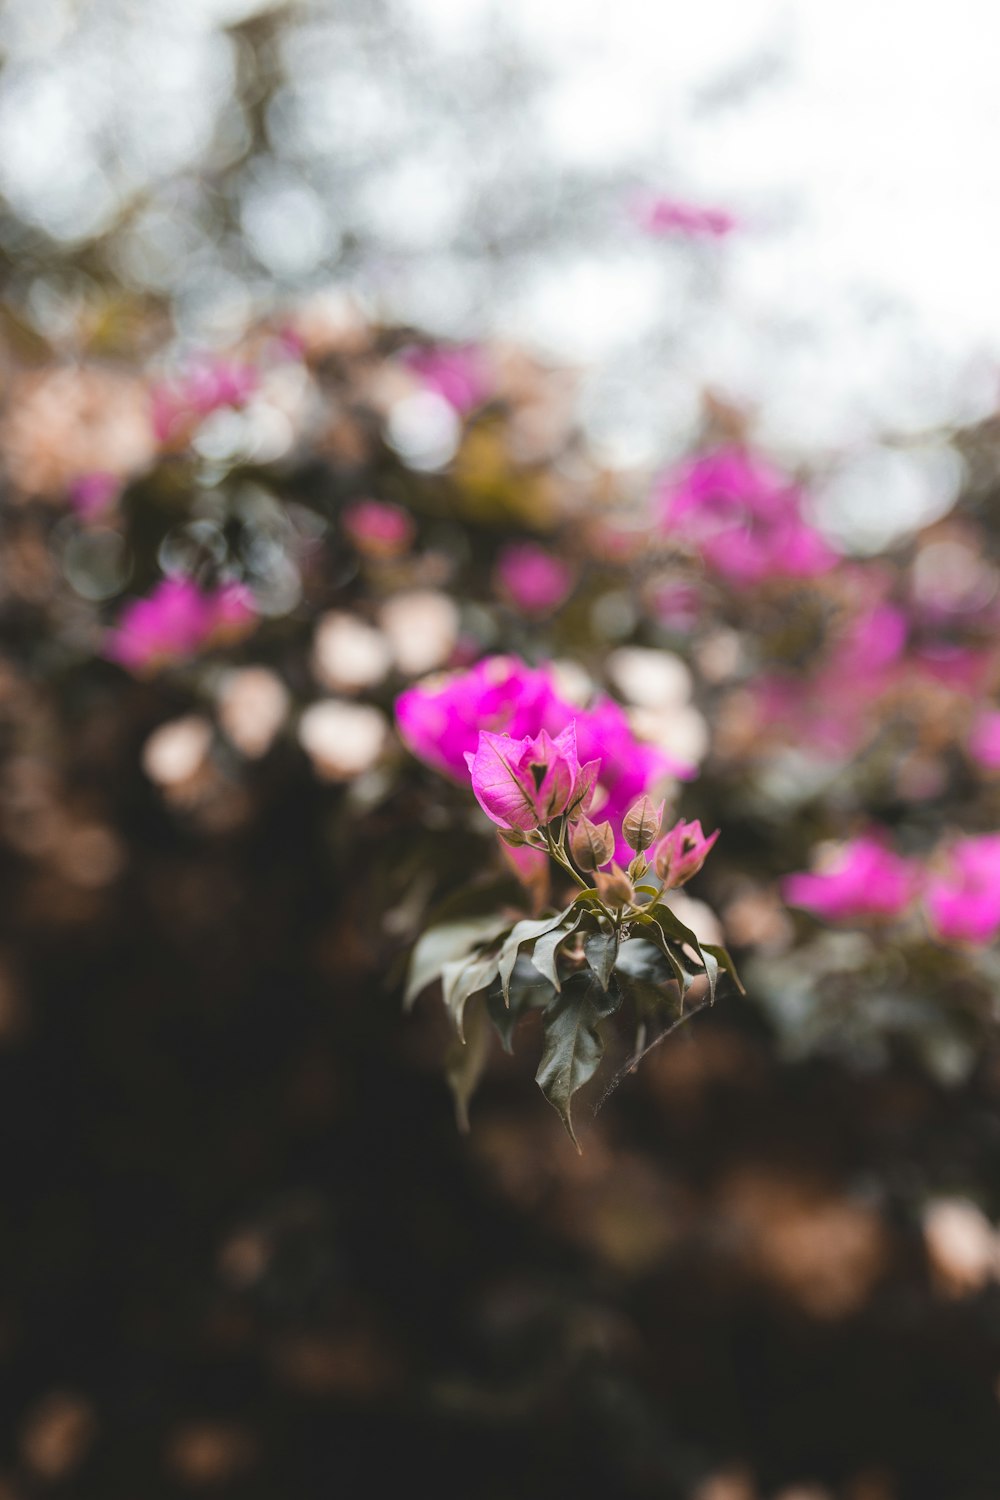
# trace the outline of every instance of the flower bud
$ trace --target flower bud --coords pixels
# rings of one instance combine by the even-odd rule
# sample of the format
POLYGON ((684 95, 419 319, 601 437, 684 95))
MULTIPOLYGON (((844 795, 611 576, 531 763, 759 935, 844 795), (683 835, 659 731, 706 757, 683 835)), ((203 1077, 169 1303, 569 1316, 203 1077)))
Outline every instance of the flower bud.
POLYGON ((500 839, 506 844, 511 847, 520 847, 526 845, 528 841, 527 834, 522 830, 516 827, 497 829, 500 839))
POLYGON ((570 840, 570 847, 573 858, 579 869, 585 872, 593 871, 610 860, 614 852, 615 838, 610 822, 596 825, 583 815, 573 827, 570 840))
POLYGON ((622 827, 625 840, 635 852, 640 853, 651 846, 659 834, 663 816, 664 802, 655 807, 648 795, 644 795, 635 803, 625 815, 622 827))
POLYGON ((676 888, 684 884, 701 869, 708 854, 719 836, 719 829, 706 838, 698 820, 688 823, 681 820, 659 841, 654 852, 653 863, 657 874, 663 881, 665 889, 676 888))
POLYGON ((632 900, 634 893, 634 887, 626 872, 615 862, 609 871, 595 871, 594 876, 595 886, 602 900, 609 904, 618 906, 632 900))

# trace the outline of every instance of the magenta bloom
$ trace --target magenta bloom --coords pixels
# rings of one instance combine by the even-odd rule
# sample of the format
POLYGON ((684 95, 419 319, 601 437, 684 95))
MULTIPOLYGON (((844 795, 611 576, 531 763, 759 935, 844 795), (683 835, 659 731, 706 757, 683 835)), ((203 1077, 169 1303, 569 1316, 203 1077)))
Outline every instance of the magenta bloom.
POLYGON ((681 820, 664 835, 651 852, 650 861, 667 890, 682 886, 700 870, 718 838, 720 829, 706 837, 698 820, 688 823, 681 820))
POLYGON ((582 766, 578 758, 575 723, 571 723, 553 739, 543 728, 539 735, 518 740, 481 730, 476 753, 465 753, 475 795, 486 814, 499 828, 529 831, 548 825, 555 817, 583 813, 589 805, 600 763, 595 759, 582 766))
POLYGON ((153 428, 159 442, 166 443, 186 434, 189 427, 212 412, 225 407, 237 408, 245 404, 256 388, 258 381, 257 373, 248 366, 231 360, 219 359, 205 359, 194 364, 184 373, 154 386, 151 393, 153 428))
POLYGON ((949 868, 946 876, 929 878, 925 892, 925 902, 931 927, 936 937, 945 942, 964 942, 981 945, 994 941, 1000 932, 1000 834, 966 837, 956 842, 948 852, 949 868))
POLYGON ((661 195, 638 198, 633 205, 633 214, 640 227, 651 235, 682 235, 690 237, 723 238, 739 227, 739 220, 727 210, 703 206, 661 195))
POLYGON ((983 712, 975 721, 968 742, 969 753, 978 764, 985 769, 992 771, 1000 770, 1000 711, 983 712))
POLYGON ((122 481, 119 476, 104 471, 96 471, 79 476, 70 487, 69 494, 70 503, 81 521, 88 522, 101 520, 112 509, 122 489, 122 481))
POLYGON ((445 399, 459 415, 463 415, 483 404, 490 397, 492 386, 482 351, 474 345, 415 347, 403 351, 403 363, 421 380, 425 387, 445 399))
POLYGON ((784 898, 791 905, 800 907, 824 919, 836 921, 868 917, 892 918, 900 915, 914 896, 916 889, 916 876, 907 862, 887 849, 879 838, 870 835, 857 838, 845 844, 836 862, 828 869, 813 873, 798 873, 787 876, 782 887, 784 898))
POLYGON ((389 557, 397 556, 409 550, 415 537, 415 524, 410 513, 398 505, 373 499, 360 499, 345 508, 342 519, 345 532, 360 551, 369 555, 389 557))
POLYGON ((495 574, 498 590, 518 609, 528 614, 544 615, 558 608, 568 596, 573 586, 574 576, 571 566, 536 543, 513 543, 502 550, 497 561, 495 574))
POLYGON ((238 585, 227 585, 207 593, 190 579, 169 578, 162 581, 148 596, 130 601, 124 608, 117 624, 105 637, 104 655, 134 673, 141 674, 187 659, 214 641, 233 638, 243 633, 255 616, 249 592, 238 585))
POLYGON ((789 478, 760 458, 737 447, 724 447, 692 460, 663 477, 654 492, 654 504, 662 530, 697 548, 710 566, 729 581, 744 586, 760 583, 770 577, 811 577, 826 571, 838 560, 821 536, 801 515, 802 492, 789 478))
MULTIPOLYGON (((465 780, 467 755, 478 750, 480 730, 509 734, 512 739, 537 736, 543 728, 556 737, 575 719, 578 756, 583 764, 596 759, 600 763, 593 809, 620 828, 620 820, 638 797, 667 777, 692 778, 695 768, 675 761, 655 747, 635 740, 622 706, 604 696, 584 709, 569 703, 557 693, 551 676, 544 668, 534 669, 514 657, 491 657, 470 669, 417 683, 397 698, 396 715, 401 737, 417 757, 456 780, 465 780)), ((619 838, 618 856, 627 863, 631 856, 624 840, 619 838)))

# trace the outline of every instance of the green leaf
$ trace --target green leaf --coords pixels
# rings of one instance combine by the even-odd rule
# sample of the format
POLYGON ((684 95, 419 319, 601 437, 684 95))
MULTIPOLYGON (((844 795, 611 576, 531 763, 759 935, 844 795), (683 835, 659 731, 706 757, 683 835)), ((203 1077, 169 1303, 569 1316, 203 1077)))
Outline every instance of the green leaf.
POLYGON ((578 911, 568 925, 559 927, 537 939, 531 957, 531 961, 536 969, 549 981, 557 992, 561 988, 557 965, 558 949, 579 926, 583 913, 578 911))
POLYGON ((683 988, 676 979, 674 970, 658 947, 643 938, 630 938, 620 945, 615 971, 626 997, 632 1000, 640 1022, 667 1009, 672 1014, 676 1014, 679 1000, 683 993, 683 988))
POLYGON ((560 1115, 573 1143, 580 1149, 572 1124, 571 1107, 573 1096, 595 1073, 603 1054, 603 1042, 598 1028, 601 1021, 615 1012, 621 1004, 621 993, 613 977, 610 989, 605 989, 591 970, 585 970, 570 977, 563 986, 561 992, 543 1014, 542 1021, 545 1034, 545 1044, 536 1079, 544 1095, 560 1115))
POLYGON ((665 959, 680 989, 682 998, 685 995, 695 976, 681 961, 676 944, 672 943, 657 920, 649 913, 642 913, 635 921, 635 925, 640 926, 648 933, 651 940, 655 943, 665 959))
POLYGON ((721 946, 712 944, 702 944, 702 951, 713 956, 722 970, 729 974, 741 995, 745 995, 746 991, 739 976, 734 963, 727 949, 721 946))
POLYGON ((464 1040, 464 1010, 468 999, 482 990, 488 989, 498 973, 498 954, 494 952, 475 958, 462 958, 446 964, 442 971, 442 987, 444 1002, 451 1016, 460 1040, 464 1040))
POLYGON ((489 1056, 491 1037, 485 1000, 479 1001, 469 1008, 464 1040, 454 1039, 445 1057, 445 1075, 454 1098, 457 1125, 462 1134, 469 1131, 468 1105, 483 1073, 489 1056))
POLYGON ((513 1036, 519 1020, 531 1009, 544 1010, 554 998, 556 991, 548 980, 541 977, 528 957, 522 953, 517 960, 509 985, 509 1003, 505 1003, 499 978, 491 987, 486 997, 487 1009, 506 1053, 511 1054, 513 1050, 513 1036))
POLYGON ((616 967, 615 976, 622 989, 624 997, 632 1001, 639 1021, 643 1023, 649 1018, 669 1008, 676 1016, 679 1000, 678 990, 674 986, 672 977, 665 982, 670 985, 670 990, 644 977, 626 972, 616 967))
POLYGON ((557 928, 568 915, 570 907, 552 917, 545 919, 524 919, 516 923, 502 946, 499 967, 499 971, 505 1002, 509 1003, 509 982, 522 944, 536 939, 557 928))
MULTIPOLYGON (((675 942, 693 949, 700 959, 708 982, 710 1003, 714 1004, 719 968, 719 962, 710 949, 706 951, 693 931, 680 921, 670 907, 661 902, 650 907, 649 915, 656 921, 664 935, 675 942)), ((671 954, 667 953, 668 961, 671 954)))
POLYGON ((404 1009, 409 1009, 419 994, 442 974, 445 964, 473 952, 475 948, 496 937, 509 926, 508 921, 494 914, 440 924, 429 928, 420 938, 413 949, 403 1001, 404 1009))
POLYGON ((606 991, 618 954, 618 934, 614 931, 609 933, 598 931, 587 935, 584 944, 584 949, 589 965, 606 991))
POLYGON ((620 943, 616 965, 616 972, 639 978, 654 984, 665 984, 675 977, 659 947, 647 938, 635 936, 620 943))

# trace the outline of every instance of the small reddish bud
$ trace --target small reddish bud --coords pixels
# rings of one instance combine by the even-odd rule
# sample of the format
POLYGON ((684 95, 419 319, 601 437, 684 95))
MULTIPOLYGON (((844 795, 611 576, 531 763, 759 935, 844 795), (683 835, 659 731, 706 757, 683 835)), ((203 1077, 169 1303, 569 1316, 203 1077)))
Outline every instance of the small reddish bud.
POLYGON ((579 869, 585 872, 593 871, 610 860, 614 852, 615 838, 610 822, 596 825, 583 815, 571 830, 570 847, 573 858, 579 869))
POLYGON ((648 795, 643 795, 627 812, 623 821, 623 834, 627 843, 636 853, 640 853, 651 846, 659 835, 664 811, 664 802, 655 807, 648 795))
POLYGON ((615 862, 609 871, 596 871, 594 875, 595 886, 602 900, 611 905, 621 905, 632 900, 634 893, 633 884, 626 872, 615 862))

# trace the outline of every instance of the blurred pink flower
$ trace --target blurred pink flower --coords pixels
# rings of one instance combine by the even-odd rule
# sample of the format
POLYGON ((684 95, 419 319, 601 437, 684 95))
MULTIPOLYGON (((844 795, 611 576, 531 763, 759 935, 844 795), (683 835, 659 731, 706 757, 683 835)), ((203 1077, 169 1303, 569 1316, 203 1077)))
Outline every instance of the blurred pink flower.
POLYGON ((160 582, 148 596, 130 601, 124 608, 116 626, 106 633, 104 655, 134 673, 150 672, 190 657, 211 643, 239 637, 256 616, 250 595, 241 585, 230 584, 206 593, 191 579, 169 578, 160 582))
POLYGON ((725 237, 739 227, 739 221, 730 211, 695 204, 663 195, 637 196, 632 205, 633 217, 644 231, 652 235, 680 234, 695 237, 720 238, 725 237))
POLYGON ((463 415, 484 403, 490 397, 492 385, 482 351, 476 345, 414 346, 403 351, 401 358, 406 367, 419 378, 426 388, 439 395, 450 404, 457 413, 463 415))
POLYGON ((342 519, 345 532, 357 548, 366 555, 380 557, 395 557, 407 552, 412 545, 416 530, 413 518, 408 511, 398 505, 373 499, 362 499, 352 503, 345 508, 342 519))
POLYGON ((231 360, 213 358, 198 361, 181 374, 153 385, 151 393, 153 427, 158 442, 166 443, 187 435, 188 429, 202 418, 219 409, 227 407, 237 408, 245 404, 258 385, 258 374, 247 365, 231 360))
POLYGON ((925 892, 925 902, 932 933, 944 942, 991 943, 1000 933, 1000 833, 961 838, 947 851, 948 867, 946 875, 930 877, 925 892))
POLYGON ((829 570, 837 560, 836 554, 801 514, 802 492, 790 479, 761 458, 737 447, 723 447, 685 463, 661 478, 654 492, 654 506, 661 529, 696 547, 713 569, 735 584, 751 585, 773 577, 811 577, 829 570))
MULTIPOLYGON (((581 762, 600 761, 594 807, 616 825, 639 796, 667 777, 692 778, 696 768, 676 761, 656 747, 636 740, 622 706, 606 696, 583 708, 568 702, 557 693, 551 673, 544 668, 531 668, 515 657, 491 657, 468 670, 426 680, 405 691, 396 701, 397 721, 402 738, 416 756, 459 781, 465 779, 465 755, 477 751, 480 730, 509 734, 513 740, 536 735, 543 729, 557 736, 572 719, 576 722, 577 751, 581 762)), ((618 852, 627 863, 630 856, 627 844, 619 837, 618 852)))
POLYGON ((518 609, 526 613, 543 615, 557 609, 565 600, 573 588, 574 576, 571 566, 534 542, 513 543, 502 550, 497 561, 495 575, 498 590, 518 609))
POLYGON ((971 756, 982 768, 993 771, 1000 770, 1000 711, 992 710, 980 714, 974 722, 969 738, 968 747, 971 756))
POLYGON ((118 475, 102 471, 95 471, 79 476, 70 487, 68 496, 71 506, 82 521, 86 522, 100 520, 111 511, 123 487, 123 482, 118 475))
POLYGON ((586 810, 600 765, 596 759, 581 766, 577 752, 575 723, 571 721, 554 739, 543 729, 537 736, 518 739, 481 730, 476 751, 464 753, 474 793, 485 813, 499 828, 529 831, 548 824, 556 817, 586 810))
POLYGON ((832 866, 814 873, 795 873, 785 879, 781 888, 787 904, 800 907, 824 919, 835 921, 872 916, 889 918, 899 916, 915 895, 917 884, 915 873, 907 862, 887 849, 879 837, 867 835, 846 842, 832 866))

